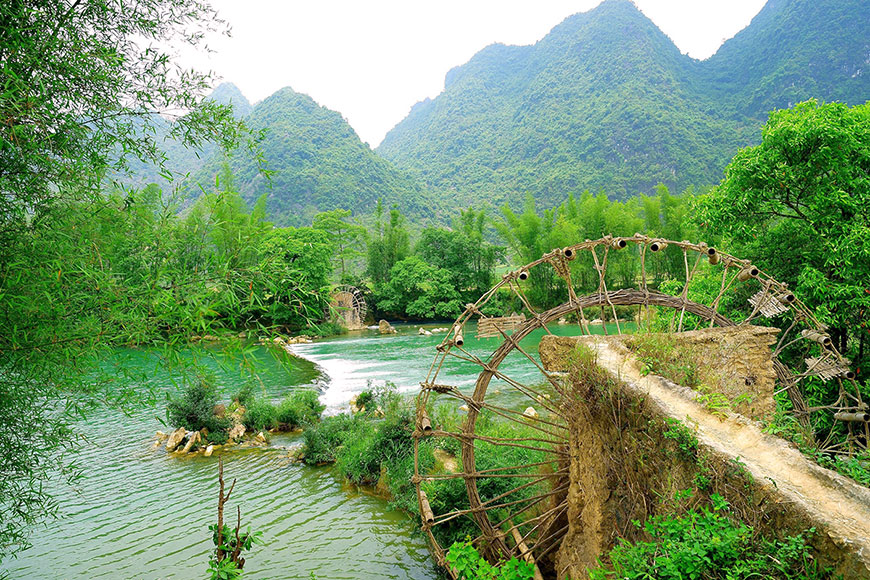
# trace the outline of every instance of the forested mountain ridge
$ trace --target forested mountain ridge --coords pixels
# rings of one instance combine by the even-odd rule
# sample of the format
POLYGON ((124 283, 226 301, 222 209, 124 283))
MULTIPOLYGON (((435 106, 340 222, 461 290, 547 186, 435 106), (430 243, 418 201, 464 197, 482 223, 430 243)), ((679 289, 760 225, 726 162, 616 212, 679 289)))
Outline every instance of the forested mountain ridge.
POLYGON ((340 208, 351 209, 356 212, 372 211, 380 197, 386 205, 401 204, 405 211, 419 217, 431 216, 433 210, 418 184, 375 153, 361 140, 340 113, 318 105, 311 97, 294 91, 289 87, 280 90, 255 106, 245 121, 253 131, 264 130, 261 146, 265 167, 271 174, 268 178, 260 172, 256 161, 246 152, 235 152, 229 160, 218 152, 198 174, 200 183, 213 183, 224 162, 228 162, 235 181, 234 186, 251 202, 263 194, 267 194, 267 206, 270 218, 284 225, 301 225, 309 222, 316 212, 340 208))
POLYGON ((219 104, 232 105, 234 113, 237 118, 243 118, 250 114, 253 108, 251 104, 241 91, 235 84, 228 82, 224 82, 217 86, 207 98, 219 104))
POLYGON ((547 207, 559 203, 567 192, 590 189, 621 198, 650 190, 659 181, 674 189, 718 183, 726 163, 740 147, 752 143, 768 109, 808 98, 860 102, 870 96, 870 82, 860 67, 869 68, 866 46, 870 35, 868 0, 772 0, 743 32, 725 44, 716 56, 702 63, 680 53, 678 48, 628 0, 607 0, 591 11, 571 16, 533 46, 492 45, 447 74, 444 91, 437 98, 416 104, 407 118, 390 131, 377 151, 398 165, 411 171, 437 192, 448 192, 463 203, 508 202, 518 206, 527 191, 547 207), (842 20, 843 34, 832 32, 842 20))
POLYGON ((762 119, 774 108, 787 108, 810 97, 828 101, 839 101, 852 105, 864 103, 870 98, 870 2, 862 0, 769 0, 747 27, 725 43, 711 58, 701 64, 705 82, 719 101, 731 103, 735 111, 762 119))
MULTIPOLYGON (((250 201, 266 192, 270 218, 281 224, 305 224, 317 212, 341 207, 368 213, 380 197, 388 206, 399 205, 411 219, 435 218, 457 208, 496 206, 507 203, 517 209, 529 193, 544 207, 558 206, 568 193, 589 189, 619 199, 650 192, 660 182, 675 191, 718 183, 729 160, 741 147, 755 143, 768 111, 811 98, 855 104, 870 99, 870 0, 770 0, 745 30, 728 40, 712 58, 700 62, 680 53, 676 45, 628 0, 606 0, 595 9, 569 17, 533 46, 491 45, 446 74, 444 92, 415 105, 373 153, 339 114, 317 105, 311 98, 285 88, 253 107, 233 84, 220 85, 209 98, 230 103, 254 130, 265 130, 261 147, 266 168, 273 172, 270 185, 247 153, 237 151, 229 162, 237 189, 250 201)), ((208 189, 222 169, 224 154, 206 147, 197 154, 168 143, 169 167, 177 176, 188 172, 208 189)), ((136 185, 160 180, 155 171, 139 171, 136 185)))
MULTIPOLYGON (((219 148, 212 143, 206 142, 196 149, 186 147, 178 140, 171 137, 172 121, 155 115, 153 121, 161 147, 166 155, 166 165, 165 170, 171 174, 172 181, 165 179, 156 166, 134 158, 130 159, 130 171, 128 176, 117 176, 121 182, 134 187, 143 187, 151 183, 157 183, 164 191, 174 186, 183 187, 187 181, 186 176, 196 174, 217 152, 219 148)), ((222 105, 232 105, 234 116, 238 119, 244 118, 252 111, 251 104, 236 85, 226 82, 217 86, 206 98, 222 105)))

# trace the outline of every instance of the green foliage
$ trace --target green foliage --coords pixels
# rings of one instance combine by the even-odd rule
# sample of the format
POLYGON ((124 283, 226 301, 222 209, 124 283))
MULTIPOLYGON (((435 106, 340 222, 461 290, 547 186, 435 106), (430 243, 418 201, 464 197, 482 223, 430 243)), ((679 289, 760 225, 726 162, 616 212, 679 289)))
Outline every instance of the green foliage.
MULTIPOLYGON (((272 173, 269 180, 263 179, 256 161, 241 155, 230 155, 229 162, 246 200, 251 201, 264 194, 269 194, 269 214, 279 224, 297 226, 308 224, 317 212, 351 208, 357 211, 371 211, 380 197, 392 204, 401 204, 418 215, 432 215, 432 209, 419 185, 364 144, 340 113, 320 106, 308 96, 284 87, 256 105, 244 121, 252 130, 264 133, 261 143, 262 160, 272 173)), ((199 182, 211 182, 226 157, 219 153, 195 174, 199 182)))
POLYGON ((381 474, 382 465, 410 456, 413 450, 413 441, 414 419, 408 407, 400 411, 388 414, 383 421, 376 425, 370 424, 371 430, 347 442, 337 457, 337 469, 347 478, 357 484, 373 484, 377 482, 381 474))
POLYGON ((300 390, 289 395, 277 406, 274 417, 279 426, 289 429, 294 429, 302 426, 311 425, 318 421, 325 407, 319 400, 319 394, 313 390, 300 390))
POLYGON ((233 397, 233 401, 244 407, 248 405, 254 400, 255 396, 253 384, 247 381, 233 397))
POLYGON ((213 386, 201 379, 186 386, 178 398, 170 398, 166 412, 169 425, 176 428, 181 427, 193 431, 198 431, 204 428, 208 430, 208 440, 216 443, 225 442, 227 430, 231 427, 231 420, 226 417, 217 417, 214 413, 214 408, 218 401, 218 395, 213 386))
POLYGON ((346 441, 351 440, 359 434, 365 427, 363 417, 340 414, 325 418, 319 423, 303 431, 304 449, 304 460, 307 465, 318 465, 335 462, 340 448, 344 445, 346 441))
POLYGON ((812 529, 800 535, 779 540, 758 538, 750 526, 733 520, 727 512, 728 503, 715 493, 711 497, 712 509, 691 510, 682 516, 657 515, 646 521, 642 528, 652 540, 632 543, 623 540, 607 554, 611 566, 589 571, 592 580, 604 580, 608 578, 680 580, 687 578, 730 580, 740 578, 756 578, 818 580, 831 577, 830 572, 819 568, 807 543, 807 536, 813 533, 812 529))
POLYGON ((405 219, 397 208, 389 211, 389 221, 383 223, 383 203, 379 198, 375 211, 375 217, 374 232, 370 237, 368 244, 367 274, 376 286, 384 283, 389 279, 391 270, 395 264, 403 260, 410 252, 410 237, 405 225, 405 219))
POLYGON ((488 562, 479 554, 469 540, 465 542, 456 542, 451 545, 446 556, 448 563, 458 576, 459 580, 532 580, 534 576, 534 565, 521 561, 514 557, 507 561, 498 565, 493 565, 488 562))
MULTIPOLYGON (((513 261, 522 264, 534 261, 555 248, 560 248, 584 239, 593 239, 609 234, 616 236, 631 236, 639 230, 650 236, 681 240, 694 237, 695 231, 687 217, 694 192, 687 190, 683 196, 673 196, 664 185, 658 185, 655 196, 629 200, 625 202, 611 201, 603 194, 593 196, 587 191, 578 197, 571 195, 558 207, 538 213, 535 199, 528 195, 523 210, 519 215, 506 205, 502 209, 502 220, 495 222, 494 226, 513 254, 513 261)), ((532 305, 550 307, 563 300, 567 292, 564 281, 551 270, 536 268, 531 270, 524 291, 532 305)), ((649 285, 653 288, 666 285, 669 280, 685 279, 682 254, 678 248, 668 248, 660 255, 647 257, 646 266, 649 285)), ((639 252, 627 249, 608 253, 608 278, 625 287, 634 287, 641 270, 639 252)), ((571 278, 577 292, 593 292, 598 288, 599 280, 592 255, 584 252, 570 264, 571 278)))
POLYGON ((626 199, 640 192, 650 193, 660 181, 675 191, 712 185, 720 180, 723 168, 738 149, 757 140, 753 135, 769 110, 813 97, 858 105, 870 95, 870 78, 866 73, 866 39, 869 34, 864 1, 822 2, 796 0, 769 3, 744 31, 727 41, 712 58, 699 62, 685 55, 630 2, 608 2, 566 19, 539 42, 529 46, 491 45, 448 73, 442 94, 420 103, 385 138, 377 151, 461 207, 509 204, 514 210, 521 208, 524 194, 531 191, 543 208, 556 207, 567 192, 604 191, 613 198, 626 199))
POLYGON ((334 267, 339 279, 343 279, 352 272, 357 270, 356 263, 364 254, 362 249, 365 245, 367 232, 364 227, 356 223, 345 221, 353 215, 350 210, 342 209, 337 209, 319 213, 314 216, 312 223, 312 228, 326 232, 329 240, 334 249, 334 257, 335 263, 334 267))
POLYGON ((455 221, 453 230, 432 227, 423 229, 412 256, 402 215, 395 209, 390 212, 390 221, 385 227, 382 222, 382 208, 379 204, 375 218, 375 229, 369 240, 368 257, 368 273, 375 284, 374 297, 379 313, 383 315, 420 320, 451 319, 457 316, 465 303, 476 301, 492 284, 496 262, 503 258, 503 250, 485 240, 484 231, 486 220, 484 212, 471 209, 461 212, 455 221))
POLYGON ((276 415, 277 409, 270 402, 260 398, 256 398, 246 407, 242 418, 242 422, 248 431, 259 431, 268 430, 277 426, 276 415))
POLYGON ((366 409, 367 411, 373 407, 374 397, 374 393, 370 390, 364 390, 357 396, 356 401, 356 406, 361 409, 366 409))
POLYGON ((802 448, 803 452, 811 457, 822 466, 835 471, 865 486, 870 487, 870 455, 867 451, 852 457, 845 457, 825 454, 814 449, 802 448))
POLYGON ((389 281, 379 289, 377 306, 380 312, 400 316, 407 316, 418 320, 454 318, 458 315, 462 307, 461 297, 450 281, 450 273, 446 270, 434 267, 417 256, 412 256, 395 264, 390 271, 389 281))
POLYGON ((641 363, 644 374, 656 374, 688 388, 697 389, 701 386, 701 379, 699 367, 694 358, 694 354, 690 350, 678 347, 674 337, 666 333, 649 334, 641 332, 632 336, 628 344, 629 348, 634 352, 641 363))
POLYGON ((699 442, 694 433, 679 420, 671 418, 664 418, 666 429, 661 433, 664 437, 674 441, 678 448, 679 455, 684 459, 691 462, 696 462, 699 442))
MULTIPOLYGON (((809 100, 790 109, 772 112, 762 132, 762 144, 738 152, 726 171, 726 178, 714 191, 700 200, 698 220, 708 228, 726 234, 739 255, 751 256, 756 264, 776 279, 789 285, 829 329, 835 347, 858 368, 866 366, 869 357, 867 324, 870 319, 870 296, 865 283, 870 276, 870 186, 866 176, 870 168, 870 105, 860 105, 850 108, 840 103, 820 104, 809 100)), ((838 396, 836 382, 809 381, 803 387, 808 406, 830 405, 838 396)), ((786 350, 783 357, 798 361, 809 355, 805 351, 786 350)), ((816 426, 824 439, 832 424, 830 418, 816 426)))
MULTIPOLYGON (((162 0, 91 2, 35 0, 0 3, 0 119, 0 301, 0 435, 4 441, 18 441, 0 450, 0 512, 4 513, 0 534, 0 560, 27 546, 27 528, 55 513, 45 480, 53 473, 74 474, 67 453, 75 444, 74 422, 101 404, 128 407, 153 398, 154 393, 114 387, 114 382, 125 370, 94 371, 105 345, 141 326, 150 332, 159 325, 153 321, 153 293, 126 292, 131 286, 117 283, 115 267, 125 260, 142 272, 158 270, 164 257, 162 244, 129 245, 134 250, 113 264, 106 263, 101 227, 108 214, 116 219, 116 242, 126 233, 123 226, 150 213, 125 195, 104 196, 105 176, 124 171, 132 157, 163 166, 158 133, 163 124, 161 112, 178 117, 170 132, 181 144, 195 145, 214 135, 227 147, 241 140, 243 129, 233 118, 231 108, 201 99, 213 82, 208 75, 173 67, 171 57, 185 47, 200 48, 208 32, 226 29, 208 3, 162 0)), ((138 240, 153 229, 131 236, 138 240)), ((166 280, 150 279, 155 285, 166 280)))
POLYGON ((486 212, 469 209, 461 212, 454 222, 452 230, 437 228, 425 228, 421 233, 420 238, 416 245, 416 253, 422 260, 436 268, 446 270, 449 274, 449 282, 459 293, 463 302, 474 302, 493 285, 495 265, 504 258, 504 249, 489 243, 485 238, 486 212))
MULTIPOLYGON (((261 531, 251 532, 249 527, 246 532, 240 532, 237 537, 234 529, 224 523, 222 527, 222 543, 218 545, 218 527, 215 523, 208 527, 212 534, 212 540, 215 546, 215 552, 209 560, 209 566, 210 580, 235 580, 242 577, 243 573, 241 568, 233 558, 228 556, 238 549, 240 554, 246 551, 250 551, 254 545, 263 545, 261 531), (217 559, 218 549, 227 555, 221 560, 217 559)), ((240 561, 244 564, 244 557, 240 561)))

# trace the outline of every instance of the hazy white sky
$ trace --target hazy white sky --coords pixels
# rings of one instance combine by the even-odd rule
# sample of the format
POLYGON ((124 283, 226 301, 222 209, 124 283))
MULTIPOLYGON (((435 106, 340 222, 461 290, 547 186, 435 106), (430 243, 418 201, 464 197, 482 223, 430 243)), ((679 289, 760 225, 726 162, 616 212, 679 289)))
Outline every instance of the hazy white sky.
MULTIPOLYGON (((253 103, 286 86, 310 95, 320 104, 341 112, 361 137, 373 147, 379 144, 386 132, 406 116, 413 103, 440 94, 447 70, 468 61, 477 51, 492 43, 531 44, 540 39, 567 16, 594 8, 601 0, 442 0, 422 3, 411 0, 212 0, 219 13, 232 27, 232 37, 212 39, 209 44, 217 53, 196 59, 196 65, 216 71, 226 81, 234 82, 253 103)), ((766 0, 635 0, 636 5, 686 53, 702 60, 715 52, 722 42, 746 26, 766 0)))

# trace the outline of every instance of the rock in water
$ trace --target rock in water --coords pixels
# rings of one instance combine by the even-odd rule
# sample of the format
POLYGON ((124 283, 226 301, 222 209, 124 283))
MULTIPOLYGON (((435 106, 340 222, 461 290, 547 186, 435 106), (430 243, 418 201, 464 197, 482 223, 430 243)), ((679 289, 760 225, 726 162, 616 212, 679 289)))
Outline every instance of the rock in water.
POLYGON ((538 413, 534 408, 530 406, 531 407, 527 407, 523 413, 523 416, 529 418, 538 418, 539 414, 538 413))
POLYGON ((188 439, 188 440, 184 447, 181 451, 182 455, 188 453, 195 445, 201 441, 200 433, 197 430, 196 432, 192 432, 188 439))
POLYGON ((390 325, 390 323, 385 320, 380 320, 378 327, 380 334, 389 334, 396 333, 395 328, 390 325))
POLYGON ((186 429, 180 427, 171 433, 168 438, 166 445, 166 451, 174 451, 183 440, 186 435, 186 429))
POLYGON ((261 444, 265 444, 267 441, 265 436, 263 432, 261 432, 263 431, 259 432, 255 438, 255 441, 261 444))
POLYGON ((158 442, 166 440, 169 436, 167 434, 161 431, 157 431, 155 436, 158 442))
POLYGON ((214 446, 210 444, 206 447, 204 454, 204 456, 209 457, 213 454, 214 446))
POLYGON ((240 439, 245 435, 246 429, 243 424, 239 423, 234 425, 230 430, 228 436, 230 440, 236 440, 240 439))

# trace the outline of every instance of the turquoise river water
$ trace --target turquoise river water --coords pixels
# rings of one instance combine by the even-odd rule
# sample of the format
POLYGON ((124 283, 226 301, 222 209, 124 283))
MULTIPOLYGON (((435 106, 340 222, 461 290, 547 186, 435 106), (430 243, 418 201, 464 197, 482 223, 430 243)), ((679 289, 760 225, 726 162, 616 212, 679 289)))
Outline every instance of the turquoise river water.
MULTIPOLYGON (((60 518, 33 531, 32 547, 2 566, 12 579, 192 579, 205 577, 211 543, 207 526, 216 520, 217 457, 176 457, 152 448, 155 431, 168 429, 156 418, 164 413, 163 404, 128 415, 112 410, 99 411, 80 427, 82 439, 77 455, 84 476, 71 485, 55 481, 50 485, 60 507, 60 518)), ((265 545, 253 548, 245 568, 246 579, 309 579, 312 572, 321 580, 362 579, 432 579, 437 576, 423 537, 415 532, 418 523, 387 507, 387 502, 343 484, 328 467, 314 468, 294 463, 288 458, 288 449, 300 444, 299 436, 274 436, 269 447, 223 452, 225 477, 238 479, 229 507, 241 506, 243 524, 262 531, 265 545)), ((352 396, 371 385, 391 381, 403 392, 415 392, 425 377, 443 335, 418 336, 418 326, 398 325, 398 334, 381 336, 375 331, 364 331, 292 347, 297 356, 281 363, 261 348, 256 349, 261 394, 277 401, 293 389, 319 383, 328 414, 344 411, 352 396)), ((174 378, 159 370, 152 355, 135 349, 118 352, 143 370, 143 381, 160 392, 175 393, 174 378)), ((480 368, 462 361, 449 361, 438 380, 465 388, 472 385, 480 368)), ((225 400, 237 391, 243 379, 231 360, 212 364, 216 382, 225 400)), ((539 373, 528 360, 515 352, 502 365, 501 370, 519 381, 540 381, 539 373)), ((474 339, 468 331, 465 348, 484 358, 500 344, 499 339, 474 339)), ((537 331, 522 344, 533 355, 540 335, 537 331)), ((574 334, 576 326, 551 327, 556 334, 574 334)))

